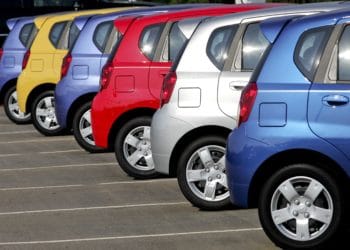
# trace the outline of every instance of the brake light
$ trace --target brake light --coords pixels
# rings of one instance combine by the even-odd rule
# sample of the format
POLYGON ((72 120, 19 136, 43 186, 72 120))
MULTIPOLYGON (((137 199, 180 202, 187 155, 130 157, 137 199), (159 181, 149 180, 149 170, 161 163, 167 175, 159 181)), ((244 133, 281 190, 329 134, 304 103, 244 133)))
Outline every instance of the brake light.
POLYGON ((30 50, 27 50, 25 54, 24 55, 22 63, 22 69, 23 71, 26 67, 29 60, 30 54, 30 50))
POLYGON ((240 102, 240 106, 239 117, 238 125, 239 127, 242 122, 246 122, 248 119, 254 104, 258 90, 257 85, 258 84, 250 82, 243 91, 241 95, 240 102))
POLYGON ((3 55, 3 48, 0 48, 0 61, 3 55))
POLYGON ((61 69, 61 79, 63 78, 67 75, 70 65, 72 61, 72 57, 70 53, 69 53, 64 57, 61 69))
POLYGON ((169 102, 171 96, 177 80, 177 76, 176 73, 171 71, 166 76, 163 82, 163 84, 160 98, 161 104, 160 102, 161 107, 169 102))
POLYGON ((100 88, 102 89, 106 89, 108 86, 110 80, 111 74, 113 70, 113 66, 112 62, 107 62, 103 68, 102 71, 100 82, 100 88))

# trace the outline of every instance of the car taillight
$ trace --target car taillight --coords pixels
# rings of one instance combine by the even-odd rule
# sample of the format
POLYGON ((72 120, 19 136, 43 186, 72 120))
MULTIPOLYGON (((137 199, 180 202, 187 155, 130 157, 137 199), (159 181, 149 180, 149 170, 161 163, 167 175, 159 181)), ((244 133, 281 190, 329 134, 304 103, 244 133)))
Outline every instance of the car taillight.
POLYGON ((240 106, 239 117, 238 125, 239 127, 242 122, 246 122, 248 119, 254 104, 256 96, 258 91, 257 84, 255 83, 250 82, 243 91, 241 95, 240 102, 240 106))
POLYGON ((161 102, 161 107, 169 102, 171 96, 177 80, 177 76, 175 72, 169 72, 165 78, 163 82, 163 83, 160 100, 161 102))
POLYGON ((110 80, 111 74, 113 70, 113 66, 112 62, 107 62, 103 68, 102 70, 100 82, 100 88, 102 89, 106 89, 108 86, 110 80))
POLYGON ((61 79, 65 77, 67 75, 68 71, 69 68, 72 61, 72 57, 70 53, 69 53, 64 57, 61 69, 61 79))
POLYGON ((3 55, 3 48, 0 48, 0 61, 3 55))
POLYGON ((23 71, 26 67, 29 60, 30 54, 30 50, 27 50, 25 54, 24 55, 22 63, 22 69, 23 71))

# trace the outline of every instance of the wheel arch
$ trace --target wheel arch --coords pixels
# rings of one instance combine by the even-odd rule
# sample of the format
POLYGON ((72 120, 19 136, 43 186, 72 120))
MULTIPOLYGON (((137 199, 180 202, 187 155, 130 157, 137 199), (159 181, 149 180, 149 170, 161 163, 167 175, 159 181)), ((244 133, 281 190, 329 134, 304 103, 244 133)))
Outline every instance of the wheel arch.
POLYGON ((113 124, 109 132, 108 139, 108 149, 112 151, 113 150, 114 142, 117 132, 125 123, 131 119, 141 116, 148 116, 152 117, 153 115, 156 111, 156 109, 148 108, 139 108, 131 110, 130 110, 122 114, 113 124))
POLYGON ((29 95, 27 99, 26 106, 26 110, 31 110, 31 105, 37 97, 37 96, 45 91, 50 90, 55 90, 56 84, 50 83, 44 83, 46 84, 41 84, 32 90, 29 95))
POLYGON ((348 189, 350 186, 348 183, 349 180, 344 170, 334 160, 323 154, 319 152, 307 149, 295 149, 291 150, 285 151, 272 156, 264 162, 256 172, 253 177, 249 188, 248 195, 248 207, 257 207, 260 193, 260 191, 267 179, 283 166, 285 167, 292 164, 296 164, 300 163, 309 164, 317 167, 322 169, 335 178, 342 185, 348 189))
POLYGON ((187 144, 195 139, 205 135, 212 135, 227 137, 231 131, 232 130, 225 127, 212 125, 207 125, 209 126, 204 126, 196 128, 195 129, 190 131, 181 137, 181 138, 176 144, 171 154, 171 156, 169 162, 169 175, 173 177, 176 176, 177 170, 178 161, 182 151, 187 144))
POLYGON ((91 102, 95 96, 96 94, 96 92, 90 92, 92 93, 87 93, 79 97, 71 104, 69 109, 68 112, 66 120, 67 127, 68 129, 72 128, 72 127, 74 116, 79 108, 86 103, 91 102))
POLYGON ((1 89, 0 94, 0 104, 3 104, 5 95, 6 93, 12 86, 16 86, 17 82, 17 78, 13 78, 15 79, 12 79, 6 82, 1 89))

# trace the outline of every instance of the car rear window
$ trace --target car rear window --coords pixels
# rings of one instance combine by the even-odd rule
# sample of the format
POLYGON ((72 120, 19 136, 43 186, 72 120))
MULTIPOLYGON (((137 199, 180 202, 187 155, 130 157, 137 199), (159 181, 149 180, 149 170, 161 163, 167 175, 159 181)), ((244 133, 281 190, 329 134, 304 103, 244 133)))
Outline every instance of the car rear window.
POLYGON ((65 27, 67 23, 68 22, 58 22, 60 23, 56 23, 52 28, 49 35, 49 38, 51 42, 54 46, 56 48, 57 48, 61 37, 63 33, 65 27))
POLYGON ((119 37, 120 39, 120 35, 118 31, 114 26, 112 21, 108 21, 100 24, 96 27, 93 37, 93 41, 95 45, 99 50, 101 53, 105 53, 107 54, 111 53, 113 46, 107 44, 111 42, 110 39, 114 39, 113 44, 119 43, 118 42, 119 37))
POLYGON ((303 33, 298 42, 296 48, 294 55, 294 59, 300 71, 311 81, 312 81, 320 60, 322 53, 324 49, 330 33, 330 27, 326 26, 328 27, 323 27, 309 30, 303 33))
POLYGON ((246 71, 250 71, 254 70, 262 55, 266 49, 268 47, 269 43, 265 37, 261 32, 259 23, 255 23, 248 25, 248 26, 243 37, 242 46, 242 54, 241 58, 242 60, 241 64, 242 66, 242 70, 246 71))
POLYGON ((338 65, 337 76, 337 80, 344 81, 349 81, 350 79, 350 58, 349 54, 350 50, 350 26, 346 26, 341 37, 339 42, 338 53, 338 65))
POLYGON ((209 39, 209 41, 207 45, 207 54, 210 59, 215 66, 221 71, 223 67, 228 56, 228 50, 232 41, 233 37, 236 32, 238 27, 237 25, 232 25, 234 26, 227 26, 219 28, 215 30, 214 30, 209 39))
POLYGON ((162 32, 164 27, 164 26, 163 22, 159 24, 151 25, 145 28, 142 33, 139 42, 139 47, 144 55, 150 60, 152 61, 154 57, 155 51, 162 32))
POLYGON ((78 28, 76 24, 73 23, 70 28, 69 32, 68 41, 68 47, 69 49, 73 47, 74 44, 80 33, 80 29, 78 28))

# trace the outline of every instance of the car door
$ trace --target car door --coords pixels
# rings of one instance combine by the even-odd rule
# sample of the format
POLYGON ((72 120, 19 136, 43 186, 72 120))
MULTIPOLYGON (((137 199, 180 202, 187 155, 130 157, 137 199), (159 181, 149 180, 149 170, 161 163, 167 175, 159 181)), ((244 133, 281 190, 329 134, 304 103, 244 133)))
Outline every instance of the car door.
MULTIPOLYGON (((334 30, 328 43, 326 50, 322 48, 326 46, 321 42, 328 37, 332 29, 325 27, 318 30, 309 31, 315 33, 313 40, 309 42, 308 47, 313 48, 309 53, 305 47, 305 54, 308 53, 315 58, 314 61, 319 60, 321 52, 326 51, 322 57, 321 63, 317 72, 315 81, 312 85, 309 91, 308 114, 308 121, 310 129, 317 135, 335 146, 350 158, 350 141, 347 135, 350 127, 350 53, 350 20, 347 19, 340 22, 334 30), (317 51, 315 48, 319 48, 317 51)), ((306 68, 311 68, 312 63, 304 63, 306 68)))
POLYGON ((217 99, 220 110, 226 115, 233 118, 237 115, 237 110, 242 89, 247 85, 253 70, 254 70, 261 56, 269 44, 268 42, 262 33, 259 26, 259 21, 254 21, 250 23, 242 23, 239 28, 236 26, 235 36, 232 42, 231 47, 228 53, 228 59, 224 66, 224 67, 219 76, 218 85, 218 94, 217 99))

